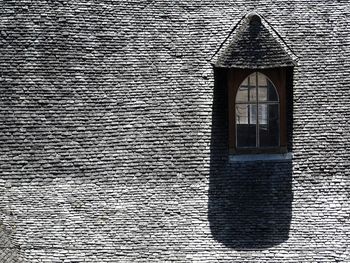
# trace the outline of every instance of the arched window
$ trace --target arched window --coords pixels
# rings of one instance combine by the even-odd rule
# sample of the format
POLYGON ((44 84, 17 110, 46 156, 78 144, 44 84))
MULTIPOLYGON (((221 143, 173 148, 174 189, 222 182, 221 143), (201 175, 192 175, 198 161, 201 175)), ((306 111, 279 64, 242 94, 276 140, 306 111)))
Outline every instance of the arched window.
POLYGON ((280 146, 280 103, 278 91, 274 85, 267 76, 259 72, 255 72, 251 74, 240 84, 235 97, 235 122, 236 148, 271 148, 280 146))

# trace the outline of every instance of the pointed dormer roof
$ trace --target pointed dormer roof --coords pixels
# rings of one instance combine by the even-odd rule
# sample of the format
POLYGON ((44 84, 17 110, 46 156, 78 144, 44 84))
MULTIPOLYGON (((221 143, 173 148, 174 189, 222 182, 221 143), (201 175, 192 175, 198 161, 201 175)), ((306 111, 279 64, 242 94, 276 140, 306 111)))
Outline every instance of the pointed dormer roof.
POLYGON ((287 66, 295 66, 297 58, 279 35, 262 17, 255 13, 251 13, 242 18, 227 38, 221 45, 219 49, 213 57, 211 62, 215 67, 230 68, 250 68, 254 69, 261 68, 267 68, 287 66))

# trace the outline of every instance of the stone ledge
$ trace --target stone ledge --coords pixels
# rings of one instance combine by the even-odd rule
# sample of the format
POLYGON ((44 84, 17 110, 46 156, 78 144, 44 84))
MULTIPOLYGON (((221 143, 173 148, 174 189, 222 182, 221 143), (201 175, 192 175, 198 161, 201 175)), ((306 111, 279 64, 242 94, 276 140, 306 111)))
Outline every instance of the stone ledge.
POLYGON ((290 151, 289 153, 279 154, 246 154, 230 155, 229 157, 229 161, 236 162, 242 162, 261 161, 281 161, 292 160, 292 154, 290 151))

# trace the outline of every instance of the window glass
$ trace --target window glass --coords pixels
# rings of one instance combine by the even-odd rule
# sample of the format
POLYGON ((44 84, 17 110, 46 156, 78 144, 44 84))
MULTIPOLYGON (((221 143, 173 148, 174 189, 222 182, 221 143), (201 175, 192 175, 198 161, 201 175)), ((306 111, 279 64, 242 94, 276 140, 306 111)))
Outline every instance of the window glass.
POLYGON ((249 76, 248 77, 248 81, 250 86, 254 86, 255 88, 256 84, 256 73, 254 73, 249 76))
POLYGON ((249 123, 254 124, 256 124, 257 118, 257 113, 256 104, 250 104, 249 107, 249 123))
POLYGON ((241 86, 248 86, 248 78, 247 78, 242 82, 241 86))
POLYGON ((261 73, 257 73, 258 82, 258 86, 267 86, 268 79, 267 79, 265 75, 261 73))
POLYGON ((242 124, 248 124, 248 119, 249 104, 237 104, 236 107, 236 123, 237 125, 242 124))
POLYGON ((258 88, 258 98, 259 102, 270 101, 278 101, 278 96, 275 88, 271 82, 265 77, 265 83, 268 85, 259 85, 258 88))
POLYGON ((258 112, 259 118, 259 125, 267 124, 268 120, 268 113, 267 108, 268 110, 268 105, 266 104, 259 104, 258 112))
POLYGON ((236 143, 237 147, 277 147, 279 144, 279 110, 278 95, 274 86, 268 78, 263 74, 255 72, 246 78, 242 83, 237 92, 236 99, 236 112, 235 116, 236 120, 236 143))
POLYGON ((259 105, 259 141, 260 147, 277 147, 279 144, 279 109, 278 104, 261 104, 263 105, 259 105))
POLYGON ((259 102, 266 101, 267 101, 268 97, 268 90, 267 86, 259 86, 258 89, 258 95, 259 99, 258 97, 259 102))
POLYGON ((236 98, 236 102, 256 102, 256 87, 254 86, 240 86, 240 87, 237 92, 236 98))
POLYGON ((256 145, 256 120, 257 112, 256 114, 257 109, 256 105, 248 104, 237 104, 236 107, 236 123, 237 143, 237 147, 255 147, 256 145))
POLYGON ((256 86, 249 86, 249 101, 252 102, 256 102, 257 93, 256 88, 256 86))
POLYGON ((278 96, 275 88, 271 82, 269 80, 268 84, 267 89, 268 87, 268 100, 271 101, 278 101, 278 96))
POLYGON ((236 101, 239 102, 248 102, 248 86, 241 86, 238 91, 236 97, 236 101))

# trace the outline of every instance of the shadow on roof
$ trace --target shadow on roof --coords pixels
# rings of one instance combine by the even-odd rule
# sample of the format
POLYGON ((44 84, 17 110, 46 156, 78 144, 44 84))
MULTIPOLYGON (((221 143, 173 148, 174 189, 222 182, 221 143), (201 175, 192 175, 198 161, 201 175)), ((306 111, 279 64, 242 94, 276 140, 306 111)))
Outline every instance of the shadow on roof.
POLYGON ((292 160, 278 161, 265 161, 237 163, 229 160, 228 155, 227 136, 228 132, 227 117, 227 103, 225 73, 224 69, 215 69, 215 84, 213 110, 213 116, 211 146, 211 158, 208 213, 211 232, 214 239, 228 247, 238 250, 255 250, 264 249, 278 245, 288 240, 292 213, 292 160))

